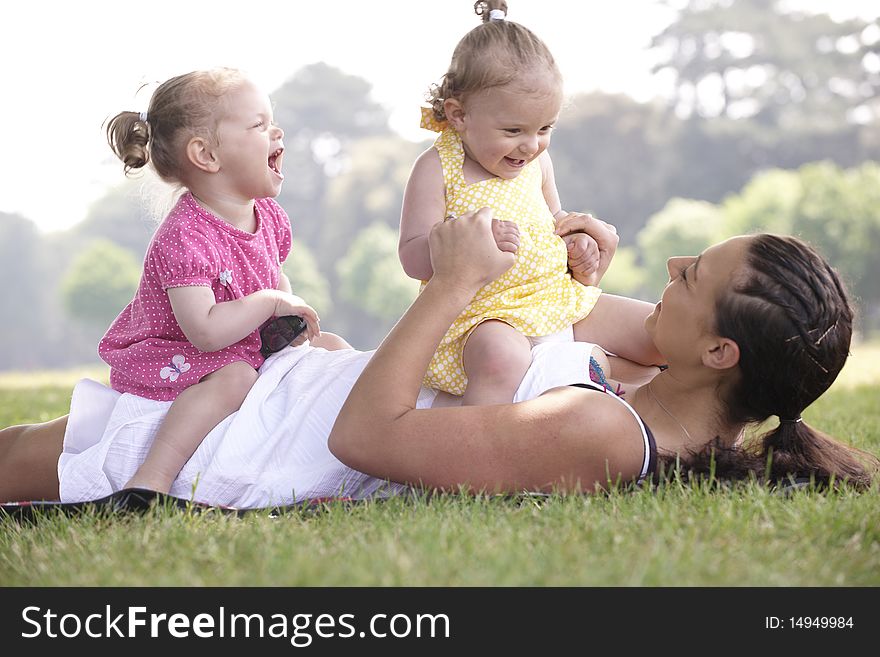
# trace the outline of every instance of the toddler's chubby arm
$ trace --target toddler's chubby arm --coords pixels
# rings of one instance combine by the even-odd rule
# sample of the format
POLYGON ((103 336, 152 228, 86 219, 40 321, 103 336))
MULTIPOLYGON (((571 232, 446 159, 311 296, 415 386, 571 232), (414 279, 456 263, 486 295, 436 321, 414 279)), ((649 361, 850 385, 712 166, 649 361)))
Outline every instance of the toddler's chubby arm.
POLYGON ((288 294, 292 294, 292 286, 290 282, 289 277, 282 271, 280 271, 279 276, 279 281, 277 287, 277 289, 288 294))
POLYGON ((542 186, 545 200, 557 224, 556 232, 565 242, 568 253, 568 264, 574 278, 584 285, 597 285, 607 269, 616 250, 618 240, 615 227, 585 214, 568 212, 562 208, 561 201, 555 181, 554 168, 549 154, 546 150, 540 157, 543 181, 542 186))
MULTIPOLYGON (((279 272, 279 281, 277 287, 278 290, 288 294, 293 295, 291 282, 283 270, 279 272)), ((309 339, 307 331, 301 333, 295 338, 291 344, 293 346, 299 346, 309 339)), ((314 340, 314 336, 310 339, 314 340)))
POLYGON ((174 316, 185 336, 195 347, 204 352, 217 351, 235 343, 249 335, 264 322, 274 316, 299 315, 306 321, 308 327, 304 335, 310 340, 320 336, 319 319, 317 313, 299 297, 278 289, 263 289, 233 301, 217 303, 211 288, 204 286, 187 286, 167 289, 174 316))
MULTIPOLYGON (((405 190, 401 215, 398 252, 404 271, 412 278, 419 280, 429 280, 433 275, 428 240, 432 227, 446 219, 446 203, 441 162, 436 149, 431 148, 420 156, 415 163, 405 190)), ((492 220, 492 234, 500 251, 516 253, 519 246, 519 229, 513 221, 492 220)))
POLYGON ((555 175, 551 157, 546 150, 539 156, 539 161, 542 173, 542 188, 544 197, 552 215, 555 217, 566 212, 562 208, 561 201, 555 181, 555 175))
POLYGON ((401 214, 398 252, 401 263, 408 276, 418 280, 429 280, 433 275, 433 269, 431 265, 428 238, 432 227, 444 220, 446 209, 444 183, 440 158, 436 149, 430 148, 419 156, 414 165, 405 188, 401 214))

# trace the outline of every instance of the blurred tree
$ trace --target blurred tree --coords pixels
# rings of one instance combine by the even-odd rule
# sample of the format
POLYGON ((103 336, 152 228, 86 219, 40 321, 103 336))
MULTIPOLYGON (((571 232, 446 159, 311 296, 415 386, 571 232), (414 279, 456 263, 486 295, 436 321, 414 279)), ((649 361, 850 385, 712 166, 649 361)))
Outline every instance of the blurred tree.
POLYGON ((315 249, 330 266, 346 253, 361 230, 375 223, 380 223, 394 230, 398 230, 404 188, 414 161, 427 146, 416 144, 395 136, 361 138, 351 144, 348 170, 329 181, 325 203, 327 219, 319 235, 315 236, 315 249))
POLYGON ((876 255, 880 243, 880 164, 867 163, 857 168, 843 170, 830 162, 807 165, 798 170, 802 193, 792 218, 791 231, 818 247, 843 276, 863 311, 858 319, 862 329, 880 329, 880 258, 876 255))
POLYGON ((641 104, 626 96, 595 93, 575 96, 563 112, 550 147, 563 208, 572 211, 590 212, 616 226, 624 244, 630 242, 649 216, 661 208, 667 199, 666 187, 671 173, 681 167, 675 144, 681 124, 667 108, 653 104, 641 104))
POLYGON ((697 253, 716 241, 737 234, 756 232, 771 232, 796 235, 815 246, 842 275, 858 306, 857 324, 864 331, 880 330, 880 259, 876 255, 880 240, 880 164, 871 162, 845 170, 830 161, 807 164, 796 171, 770 170, 757 175, 745 186, 740 194, 728 196, 720 206, 700 201, 674 199, 659 213, 653 216, 637 238, 646 275, 646 295, 661 291, 666 258, 672 255, 697 253))
POLYGON ((616 252, 611 264, 600 284, 601 289, 605 292, 613 294, 636 297, 642 294, 646 280, 645 271, 637 263, 638 253, 636 247, 619 247, 616 252))
POLYGON ((370 98, 371 85, 362 78, 346 74, 324 63, 317 63, 302 68, 271 95, 275 105, 275 119, 285 132, 285 149, 283 163, 286 180, 278 199, 291 217, 300 238, 314 248, 325 226, 324 198, 327 181, 347 169, 351 142, 359 138, 390 133, 387 110, 370 98))
POLYGON ((336 266, 340 280, 339 297, 359 313, 350 316, 349 328, 344 335, 353 344, 357 343, 364 348, 374 348, 411 303, 417 295, 419 284, 404 273, 397 254, 397 232, 382 223, 375 223, 358 234, 347 254, 336 266))
POLYGON ((697 254, 726 235, 722 212, 718 207, 710 203, 688 199, 675 198, 670 200, 660 212, 652 216, 637 238, 645 274, 645 298, 658 299, 668 279, 666 264, 668 258, 677 255, 690 255, 697 254))
POLYGON ((730 118, 752 117, 759 123, 785 129, 795 129, 805 124, 822 129, 839 126, 846 122, 848 112, 863 106, 876 94, 877 81, 863 62, 867 25, 863 20, 833 21, 827 14, 808 14, 794 10, 787 3, 762 0, 687 0, 677 19, 653 39, 652 46, 659 59, 654 71, 673 80, 672 102, 680 116, 700 115, 705 117, 726 116, 730 118))
POLYGON ((348 139, 388 133, 388 111, 370 98, 371 84, 361 77, 347 74, 323 62, 317 62, 300 69, 271 95, 276 104, 275 120, 284 129, 287 136, 314 135, 329 134, 348 139))
POLYGON ((0 279, 3 283, 0 287, 0 307, 2 314, 0 325, 0 344, 4 345, 0 353, 0 368, 29 368, 41 365, 45 346, 45 308, 48 297, 46 293, 47 287, 51 287, 51 281, 46 280, 43 267, 45 246, 41 234, 33 222, 19 215, 0 213, 0 279))
POLYGON ((843 275, 864 311, 863 327, 880 327, 880 290, 876 287, 880 276, 880 259, 876 255, 880 240, 880 164, 871 163, 845 170, 830 162, 807 164, 796 171, 772 170, 756 176, 739 195, 728 197, 722 206, 726 234, 732 234, 764 231, 796 235, 816 246, 843 275))
POLYGON ((106 195, 91 206, 84 220, 69 230, 66 239, 82 248, 97 239, 105 239, 128 250, 141 259, 148 244, 159 223, 173 204, 175 193, 170 186, 160 182, 155 174, 144 172, 125 180, 108 191, 106 195))
POLYGON ((107 240, 97 240, 75 258, 63 279, 61 289, 64 306, 71 317, 91 327, 106 329, 119 313, 131 300, 137 288, 141 273, 141 263, 128 251, 107 240))
POLYGON ((791 234, 793 227, 794 217, 803 194, 802 181, 796 171, 773 169, 757 175, 745 186, 739 194, 728 196, 722 204, 726 232, 731 235, 758 232, 770 232, 782 234, 791 234))
POLYGON ((316 259, 310 249, 304 244, 294 240, 291 252, 282 268, 290 280, 293 293, 301 297, 317 311, 322 320, 332 312, 333 304, 329 283, 326 278, 322 275, 316 259))

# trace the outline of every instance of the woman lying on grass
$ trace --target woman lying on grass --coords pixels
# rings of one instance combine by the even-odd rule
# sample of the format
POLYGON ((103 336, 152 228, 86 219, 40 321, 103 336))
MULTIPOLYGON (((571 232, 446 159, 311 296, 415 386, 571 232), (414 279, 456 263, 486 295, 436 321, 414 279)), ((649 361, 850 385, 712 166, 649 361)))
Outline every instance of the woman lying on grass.
MULTIPOLYGON (((297 347, 268 362, 242 409, 214 430, 182 471, 170 493, 208 503, 247 507, 279 504, 328 495, 355 497, 395 494, 415 485, 432 489, 500 492, 537 491, 590 492, 655 476, 661 464, 672 465, 679 458, 684 472, 713 472, 721 479, 811 477, 821 483, 834 479, 861 488, 868 486, 880 467, 878 459, 814 431, 801 420, 801 412, 830 387, 847 358, 852 330, 852 312, 838 275, 816 252, 795 238, 769 235, 739 236, 710 247, 699 256, 669 259, 670 283, 644 324, 669 367, 645 384, 628 390, 624 401, 603 385, 609 364, 602 351, 589 345, 540 345, 562 350, 543 364, 537 354, 519 394, 535 398, 493 406, 431 407, 434 397, 419 387, 424 371, 443 334, 478 289, 511 267, 514 255, 499 250, 492 236, 490 210, 484 209, 436 226, 429 236, 434 277, 374 354, 297 347), (779 424, 754 445, 742 442, 747 425, 777 416, 779 424)), ((13 427, 0 432, 0 500, 55 499, 78 501, 98 498, 122 487, 145 453, 165 409, 158 403, 126 395, 108 401, 75 392, 72 415, 45 424, 13 427)))

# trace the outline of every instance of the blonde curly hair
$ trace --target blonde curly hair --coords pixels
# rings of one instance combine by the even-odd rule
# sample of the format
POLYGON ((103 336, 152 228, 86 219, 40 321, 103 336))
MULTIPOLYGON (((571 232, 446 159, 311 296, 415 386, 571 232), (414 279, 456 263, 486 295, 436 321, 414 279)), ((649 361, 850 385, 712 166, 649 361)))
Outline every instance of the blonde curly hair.
POLYGON ((447 99, 463 97, 473 92, 507 85, 525 72, 544 69, 561 84, 561 75, 553 57, 544 42, 528 29, 517 23, 506 20, 490 19, 491 11, 498 10, 507 14, 508 6, 506 0, 478 0, 473 7, 475 12, 483 22, 464 36, 455 48, 448 70, 439 83, 433 84, 428 91, 426 98, 437 121, 446 121, 444 104, 447 99))

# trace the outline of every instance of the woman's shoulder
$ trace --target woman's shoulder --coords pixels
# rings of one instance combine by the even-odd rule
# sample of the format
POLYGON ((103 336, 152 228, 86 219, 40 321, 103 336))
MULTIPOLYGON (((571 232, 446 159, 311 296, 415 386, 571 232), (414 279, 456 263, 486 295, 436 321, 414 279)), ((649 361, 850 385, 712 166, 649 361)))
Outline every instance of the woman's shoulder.
POLYGON ((568 403, 562 404, 562 411, 564 415, 574 426, 582 428, 588 426, 606 430, 610 433, 619 433, 621 429, 625 432, 633 430, 639 431, 638 425, 627 405, 612 392, 588 385, 569 385, 553 389, 546 394, 557 394, 564 397, 568 403), (632 425, 628 422, 623 421, 627 419, 632 420, 632 425))
POLYGON ((549 391, 541 397, 549 397, 556 408, 557 428, 561 446, 568 451, 573 460, 592 464, 607 463, 616 471, 638 475, 644 459, 645 445, 641 426, 636 415, 625 402, 612 393, 594 388, 575 386, 563 386, 549 391))

